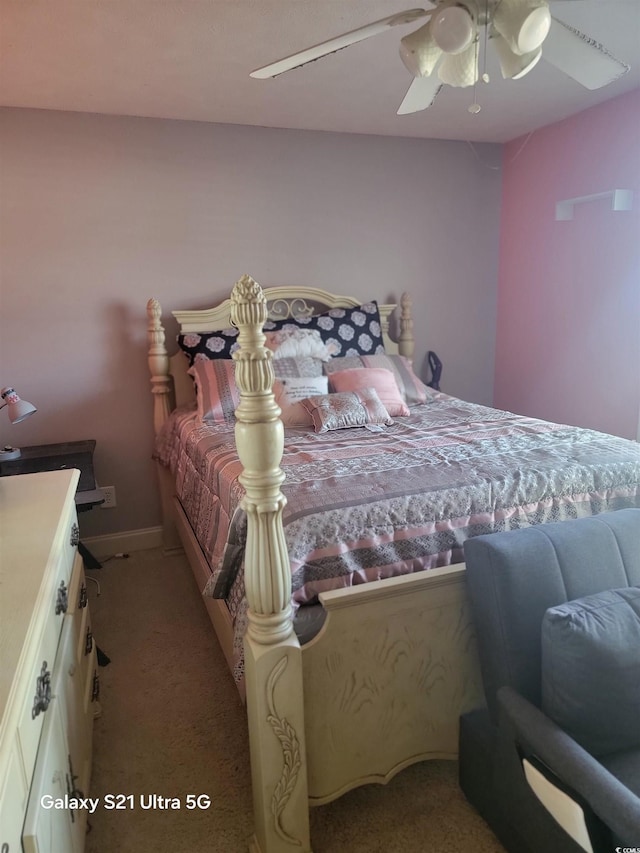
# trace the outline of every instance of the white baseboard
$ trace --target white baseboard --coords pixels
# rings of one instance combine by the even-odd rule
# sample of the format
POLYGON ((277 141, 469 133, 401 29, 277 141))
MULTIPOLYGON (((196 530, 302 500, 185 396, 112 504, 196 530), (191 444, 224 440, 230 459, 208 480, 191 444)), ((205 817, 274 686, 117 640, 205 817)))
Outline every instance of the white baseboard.
POLYGON ((162 526, 91 537, 81 539, 83 543, 95 557, 99 559, 116 554, 162 547, 162 526))

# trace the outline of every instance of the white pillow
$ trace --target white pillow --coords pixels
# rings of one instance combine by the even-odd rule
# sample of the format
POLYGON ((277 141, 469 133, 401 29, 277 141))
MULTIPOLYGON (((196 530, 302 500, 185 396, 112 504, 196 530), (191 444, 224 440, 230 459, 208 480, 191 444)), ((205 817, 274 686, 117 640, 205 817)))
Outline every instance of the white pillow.
POLYGON ((330 349, 323 341, 318 330, 288 326, 280 330, 265 332, 266 341, 265 345, 274 352, 274 359, 289 357, 297 358, 304 357, 313 357, 327 362, 333 355, 330 349))
POLYGON ((300 401, 309 397, 328 393, 328 379, 325 375, 316 377, 298 377, 275 380, 274 389, 275 398, 282 411, 281 418, 285 426, 313 426, 311 414, 301 405, 300 401))

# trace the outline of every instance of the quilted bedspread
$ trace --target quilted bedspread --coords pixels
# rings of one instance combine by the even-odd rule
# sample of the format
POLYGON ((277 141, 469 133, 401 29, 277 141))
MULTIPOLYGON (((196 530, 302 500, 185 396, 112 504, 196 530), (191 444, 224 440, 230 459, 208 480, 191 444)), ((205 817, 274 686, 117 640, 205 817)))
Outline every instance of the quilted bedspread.
MULTIPOLYGON (((282 489, 287 498, 283 521, 291 565, 293 605, 313 602, 323 590, 462 561, 462 544, 473 535, 595 514, 628 506, 640 506, 640 444, 598 432, 529 418, 467 402, 442 394, 434 394, 426 404, 413 407, 411 415, 377 433, 361 427, 316 434, 307 429, 286 429, 282 468, 287 476, 282 489)), ((245 516, 239 506, 244 492, 237 479, 242 469, 235 450, 233 426, 200 422, 192 409, 174 412, 157 439, 155 457, 174 471, 178 496, 213 570, 205 594, 237 600, 244 539, 245 516)))

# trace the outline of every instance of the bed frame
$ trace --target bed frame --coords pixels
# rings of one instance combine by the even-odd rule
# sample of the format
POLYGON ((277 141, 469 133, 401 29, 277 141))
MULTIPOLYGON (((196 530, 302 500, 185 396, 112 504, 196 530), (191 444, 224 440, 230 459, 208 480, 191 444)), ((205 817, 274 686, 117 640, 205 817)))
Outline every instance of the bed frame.
MULTIPOLYGON (((408 765, 427 758, 457 758, 459 714, 484 703, 463 564, 383 580, 319 595, 327 616, 321 632, 302 648, 292 628, 290 570, 281 516, 286 500, 281 491, 284 430, 272 391, 273 369, 262 330, 265 319, 321 312, 333 307, 355 307, 363 301, 307 288, 273 288, 265 291, 247 275, 235 284, 230 298, 209 311, 173 311, 182 332, 239 327, 239 349, 234 355, 241 402, 236 411, 236 443, 244 471, 241 478, 248 521, 245 578, 249 625, 245 641, 245 677, 254 806, 254 833, 249 846, 253 853, 311 852, 308 807, 327 803, 360 784, 386 782, 408 765)), ((154 405, 154 427, 157 434, 174 407, 194 396, 183 353, 168 357, 158 300, 148 302, 149 364, 154 405)), ((171 473, 158 465, 166 549, 185 549, 200 590, 211 573, 174 491, 171 473)), ((401 301, 396 344, 390 337, 389 326, 395 305, 380 306, 385 347, 411 359, 414 347, 410 300, 405 294, 401 301)), ((205 603, 227 661, 231 663, 233 630, 225 602, 206 598, 205 603)))

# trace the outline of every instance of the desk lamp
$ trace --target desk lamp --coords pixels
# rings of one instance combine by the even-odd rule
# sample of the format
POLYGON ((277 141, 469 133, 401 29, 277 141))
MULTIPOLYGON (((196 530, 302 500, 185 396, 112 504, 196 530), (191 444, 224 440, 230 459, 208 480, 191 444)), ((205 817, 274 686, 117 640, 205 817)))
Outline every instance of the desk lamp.
MULTIPOLYGON (((30 415, 37 411, 36 407, 31 403, 20 398, 12 387, 6 386, 0 392, 0 396, 3 400, 0 404, 0 409, 7 407, 9 419, 12 423, 16 423, 20 422, 30 415)), ((0 450, 0 461, 14 460, 20 457, 21 453, 19 448, 6 446, 0 450)))

